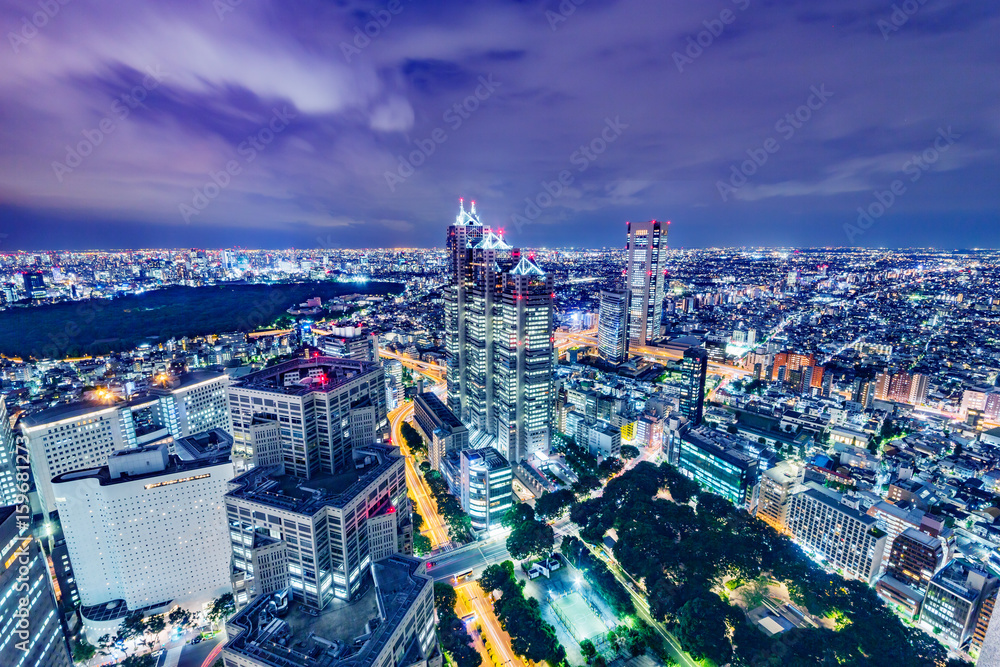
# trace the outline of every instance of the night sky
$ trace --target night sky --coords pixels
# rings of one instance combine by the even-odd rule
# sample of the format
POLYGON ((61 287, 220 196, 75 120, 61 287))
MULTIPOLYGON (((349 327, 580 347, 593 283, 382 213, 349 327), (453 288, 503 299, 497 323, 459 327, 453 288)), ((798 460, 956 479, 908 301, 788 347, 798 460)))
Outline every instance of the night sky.
POLYGON ((462 196, 475 200, 485 224, 505 228, 510 242, 525 246, 622 246, 627 219, 671 219, 671 247, 762 245, 798 246, 997 247, 1000 230, 1000 4, 992 0, 836 0, 718 0, 687 2, 660 0, 417 0, 335 1, 193 0, 105 2, 86 0, 0 0, 0 195, 0 250, 163 247, 440 247, 462 196))

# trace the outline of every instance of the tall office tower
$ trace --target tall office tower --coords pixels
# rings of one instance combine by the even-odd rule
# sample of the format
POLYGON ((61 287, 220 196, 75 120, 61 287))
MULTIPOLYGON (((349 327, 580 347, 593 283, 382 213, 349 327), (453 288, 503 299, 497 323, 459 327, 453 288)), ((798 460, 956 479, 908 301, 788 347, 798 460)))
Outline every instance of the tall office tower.
POLYGON ((372 582, 353 604, 334 605, 320 613, 280 592, 260 596, 226 623, 229 640, 222 650, 221 659, 225 665, 233 667, 423 667, 443 664, 435 634, 434 581, 424 573, 423 563, 415 558, 395 554, 367 566, 372 582))
POLYGON ((998 580, 987 572, 960 559, 956 559, 936 573, 929 583, 920 614, 920 625, 948 647, 956 649, 964 648, 972 635, 983 603, 998 585, 998 580))
POLYGON ((269 419, 279 423, 282 434, 283 464, 287 473, 306 479, 321 473, 339 473, 353 466, 352 449, 384 440, 388 431, 383 369, 375 363, 319 356, 295 359, 248 375, 228 389, 236 453, 240 459, 253 458, 254 420, 269 419))
POLYGON ((485 229, 477 215, 474 201, 469 212, 464 209, 464 200, 460 200, 460 210, 455 223, 449 227, 446 244, 449 255, 450 280, 443 293, 445 308, 445 344, 447 356, 447 403, 449 408, 462 419, 467 419, 467 413, 462 411, 466 404, 467 388, 466 366, 466 294, 468 286, 466 279, 466 265, 469 255, 469 248, 477 245, 484 235, 485 229))
POLYGON ((0 506, 0 558, 6 566, 0 571, 0 620, 3 630, 0 636, 0 665, 15 667, 71 667, 72 662, 53 595, 46 559, 37 540, 32 538, 30 528, 25 522, 25 515, 18 515, 16 506, 0 506))
POLYGON ((225 500, 231 540, 234 594, 239 608, 262 595, 290 587, 294 598, 315 609, 325 609, 335 598, 350 599, 358 593, 370 565, 387 556, 412 550, 412 526, 403 459, 395 448, 384 444, 355 449, 349 466, 335 474, 320 471, 307 481, 283 473, 280 466, 255 468, 235 478, 225 500), (265 574, 258 570, 261 561, 275 565, 265 574), (282 563, 288 564, 283 574, 277 566, 282 563))
POLYGON ((0 506, 16 505, 19 492, 17 486, 17 460, 16 441, 11 428, 9 415, 6 406, 5 397, 0 394, 0 506))
POLYGON ((522 255, 516 266, 503 277, 502 295, 496 339, 496 356, 494 381, 496 402, 496 448, 511 461, 518 462, 537 452, 548 453, 554 396, 552 380, 554 355, 553 330, 554 277, 542 271, 528 256, 522 255))
POLYGON ((626 358, 627 331, 626 326, 628 307, 628 292, 610 291, 602 291, 599 311, 598 350, 601 357, 610 363, 617 364, 624 362, 626 358))
POLYGON ((706 383, 708 363, 708 353, 703 347, 692 347, 685 350, 681 361, 682 375, 682 386, 680 396, 680 411, 688 420, 692 427, 701 425, 704 409, 705 387, 706 383))
POLYGON ((659 336, 666 279, 667 232, 669 223, 652 222, 628 223, 628 234, 626 288, 630 295, 628 310, 628 346, 642 346, 659 336))
POLYGON ((531 258, 504 242, 501 231, 483 230, 474 213, 462 213, 457 224, 449 228, 448 246, 451 252, 453 270, 460 270, 446 291, 446 331, 448 358, 448 406, 473 432, 471 440, 473 448, 494 446, 513 464, 535 452, 548 450, 553 394, 552 388, 553 346, 552 334, 554 287, 553 277, 540 269, 531 258), (463 239, 467 242, 464 251, 459 245, 463 239))
POLYGON ((155 388, 147 394, 119 404, 78 403, 55 407, 25 416, 19 424, 26 441, 31 468, 43 514, 47 517, 55 508, 51 482, 53 477, 66 472, 105 465, 112 453, 124 449, 182 437, 214 428, 231 429, 226 390, 229 380, 224 373, 197 372, 179 375, 169 387, 155 388))
POLYGON ((761 476, 759 496, 756 512, 756 517, 767 523, 777 531, 788 535, 787 516, 793 489, 801 481, 802 470, 794 467, 787 460, 765 471, 761 476))
POLYGON ((194 609, 230 590, 230 553, 223 499, 233 475, 230 435, 220 431, 174 443, 179 455, 171 455, 165 443, 112 453, 105 466, 63 473, 51 481, 82 605, 81 612, 89 641, 94 644, 101 635, 114 632, 128 612, 142 609, 156 613, 178 603, 194 609))

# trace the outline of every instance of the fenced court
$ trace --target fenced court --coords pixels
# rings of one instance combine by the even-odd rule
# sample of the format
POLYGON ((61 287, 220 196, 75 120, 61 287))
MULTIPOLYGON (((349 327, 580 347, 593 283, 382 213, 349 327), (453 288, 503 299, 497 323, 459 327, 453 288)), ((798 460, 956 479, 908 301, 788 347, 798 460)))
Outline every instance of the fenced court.
POLYGON ((552 601, 552 607, 559 619, 578 642, 588 639, 594 641, 608 633, 605 625, 595 613, 589 604, 579 592, 573 591, 552 601))

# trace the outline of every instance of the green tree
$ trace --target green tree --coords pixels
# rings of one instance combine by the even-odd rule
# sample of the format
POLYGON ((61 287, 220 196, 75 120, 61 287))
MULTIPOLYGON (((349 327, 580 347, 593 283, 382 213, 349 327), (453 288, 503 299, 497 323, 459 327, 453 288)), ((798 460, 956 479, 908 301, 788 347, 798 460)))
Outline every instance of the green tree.
POLYGON ((134 611, 128 613, 119 627, 117 635, 117 640, 123 643, 135 638, 140 637, 145 633, 146 627, 146 621, 141 611, 134 611))
POLYGON ((156 664, 156 659, 149 653, 144 653, 139 655, 128 655, 120 664, 119 662, 120 667, 154 667, 156 664))
POLYGON ((576 496, 571 491, 563 489, 553 492, 546 493, 536 500, 535 505, 535 511, 536 515, 545 519, 552 519, 557 518, 563 514, 576 499, 576 496))
POLYGON ((413 544, 414 554, 418 556, 422 556, 430 553, 433 549, 432 542, 430 538, 423 534, 416 531, 413 536, 413 544))
POLYGON ((214 624, 223 622, 229 618, 235 611, 235 606, 232 593, 226 593, 213 601, 212 605, 207 615, 209 621, 214 624))
POLYGON ((178 628, 183 629, 191 625, 193 619, 191 613, 182 607, 178 606, 168 613, 167 620, 169 624, 178 628))
POLYGON ((624 460, 630 460, 636 458, 640 456, 640 451, 637 447, 630 445, 625 445, 620 448, 620 457, 624 460))
POLYGON ((614 457, 609 457, 600 463, 599 470, 606 475, 612 475, 617 473, 624 469, 624 463, 620 458, 614 457))
POLYGON ((597 650, 592 641, 585 639, 580 644, 580 649, 583 656, 589 664, 597 654, 597 650))
POLYGON ((83 635, 73 643, 72 658, 74 662, 86 662, 92 659, 97 654, 97 648, 89 643, 83 635))
POLYGON ((143 643, 149 646, 158 641, 159 635, 166 627, 166 622, 164 616, 161 614, 152 616, 146 619, 146 623, 144 631, 144 636, 150 638, 150 641, 144 641, 143 643))

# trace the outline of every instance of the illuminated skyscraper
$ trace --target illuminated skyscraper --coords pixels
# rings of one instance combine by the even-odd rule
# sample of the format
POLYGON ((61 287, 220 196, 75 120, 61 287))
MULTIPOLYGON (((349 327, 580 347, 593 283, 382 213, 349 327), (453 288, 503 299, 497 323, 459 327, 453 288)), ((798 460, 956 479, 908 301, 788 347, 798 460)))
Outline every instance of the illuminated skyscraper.
POLYGON ((625 361, 627 336, 626 323, 628 308, 628 292, 620 291, 602 291, 601 296, 599 316, 598 347, 600 356, 610 363, 618 364, 625 361))
POLYGON ((539 268, 533 258, 506 244, 501 231, 483 228, 473 209, 466 213, 463 206, 456 224, 449 228, 448 247, 451 254, 452 279, 445 292, 448 406, 473 432, 470 442, 474 448, 493 446, 511 462, 517 463, 534 451, 548 451, 552 404, 553 326, 553 277, 539 268))
POLYGON ((701 423, 704 409, 704 401, 708 359, 707 351, 699 346, 686 349, 681 361, 683 378, 680 399, 680 411, 689 421, 692 426, 696 426, 701 423))
POLYGON ((476 245, 482 238, 485 230, 478 216, 473 201, 469 211, 465 211, 463 199, 455 223, 448 228, 447 246, 451 279, 444 292, 447 368, 447 406, 465 421, 468 415, 462 411, 466 403, 467 390, 465 374, 466 360, 465 354, 466 346, 466 266, 470 246, 476 245))
POLYGON ((653 221, 628 224, 627 290, 631 293, 628 313, 628 344, 641 346, 659 336, 666 277, 667 223, 653 221))

